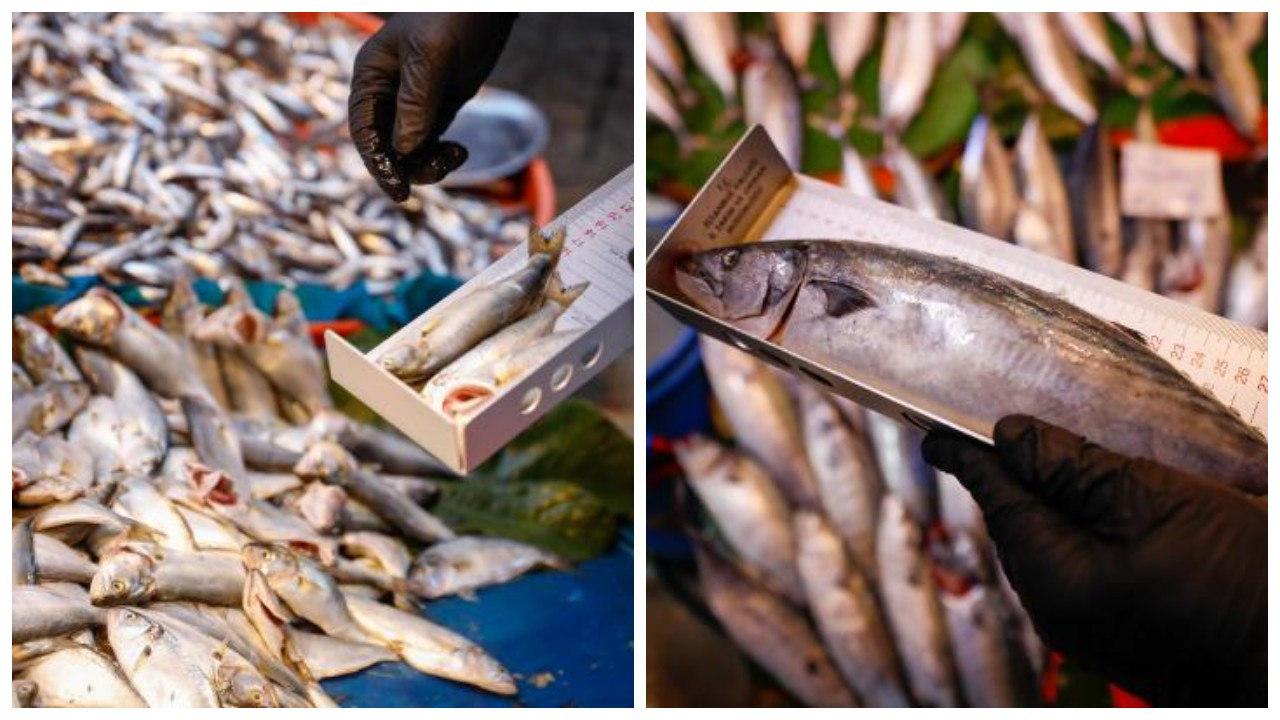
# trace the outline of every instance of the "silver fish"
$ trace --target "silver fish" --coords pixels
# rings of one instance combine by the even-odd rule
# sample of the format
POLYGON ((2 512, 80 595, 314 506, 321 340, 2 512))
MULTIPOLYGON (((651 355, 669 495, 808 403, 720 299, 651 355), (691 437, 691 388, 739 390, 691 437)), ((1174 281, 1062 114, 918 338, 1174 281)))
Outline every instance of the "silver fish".
POLYGON ((1234 35, 1241 46, 1248 50, 1252 49, 1266 34, 1267 24, 1267 12, 1233 12, 1231 20, 1231 27, 1234 35))
POLYGON ((339 445, 329 442, 321 442, 313 445, 295 466, 295 473, 302 477, 340 485, 353 497, 369 505, 371 509, 396 527, 406 536, 427 543, 454 537, 454 533, 440 520, 411 501, 404 495, 358 467, 354 458, 339 445))
POLYGON ((701 355, 716 399, 733 429, 739 444, 750 453, 763 465, 791 504, 803 507, 816 507, 818 503, 817 485, 806 456, 798 418, 783 387, 762 361, 719 341, 703 338, 700 342, 701 355))
POLYGON ((207 399, 195 397, 183 397, 180 404, 187 422, 187 430, 200 461, 208 466, 225 473, 230 477, 238 493, 244 493, 246 468, 238 436, 231 427, 229 418, 207 399))
POLYGON ((914 519, 925 525, 932 522, 937 512, 937 489, 934 472, 924 461, 919 449, 924 435, 918 428, 868 410, 866 414, 867 435, 871 442, 885 487, 901 499, 914 519))
POLYGON ((1112 79, 1118 79, 1122 73, 1119 62, 1111 48, 1107 35, 1106 23, 1101 13, 1075 12, 1054 13, 1058 23, 1070 44, 1082 55, 1100 68, 1112 79))
POLYGON ((532 545, 502 538, 469 536, 456 538, 429 546, 415 560, 409 574, 409 589, 422 598, 436 598, 454 594, 468 595, 483 587, 507 582, 539 566, 565 568, 565 562, 556 556, 532 545))
POLYGON ((922 105, 932 82, 937 60, 933 22, 931 13, 891 13, 888 18, 884 33, 880 71, 880 112, 887 134, 897 136, 904 132, 922 105))
POLYGON ((69 593, 43 585, 19 585, 12 588, 12 639, 14 643, 21 643, 36 639, 62 636, 82 629, 101 625, 104 619, 103 611, 90 604, 88 595, 81 590, 77 593, 69 593))
POLYGON ((314 562, 280 544, 251 543, 242 549, 241 555, 246 569, 262 573, 270 588, 294 613, 323 629, 326 634, 354 642, 366 642, 370 639, 353 620, 346 603, 333 578, 314 562))
POLYGON ((646 65, 646 113, 668 127, 679 138, 685 137, 687 129, 675 98, 665 84, 661 76, 651 65, 646 65))
POLYGON ((1266 494, 1266 438, 1148 348, 1140 339, 1053 295, 961 262, 911 250, 851 241, 790 241, 731 246, 696 253, 676 267, 676 283, 688 300, 714 316, 829 367, 850 369, 863 381, 921 405, 942 408, 970 427, 992 427, 1001 416, 1017 413, 1039 416, 1128 456, 1143 457, 1209 477, 1254 494, 1266 494), (1014 382, 1021 390, 1015 394, 991 393, 1014 382), (1122 389, 1133 400, 1120 405, 1111 401, 1122 389), (915 310, 927 302, 932 312, 922 315, 915 310), (1006 350, 992 355, 992 342, 1006 350))
POLYGON ((763 126, 781 153, 788 166, 794 170, 800 170, 803 157, 803 121, 799 93, 793 72, 778 56, 773 46, 765 42, 755 42, 750 46, 754 60, 743 72, 742 87, 744 117, 748 126, 759 124, 763 126))
POLYGON ((841 137, 841 186, 846 190, 860 197, 877 198, 878 192, 865 163, 857 151, 845 140, 841 137))
POLYGON ((1230 319, 1265 330, 1267 326, 1267 216, 1263 215, 1253 236, 1249 250, 1236 258, 1232 265, 1228 279, 1225 303, 1225 313, 1230 319))
POLYGON ((114 654, 132 685, 151 707, 219 707, 220 703, 212 679, 205 674, 191 647, 162 624, 147 617, 135 609, 123 607, 106 611, 107 636, 114 654))
POLYGON ((449 379, 450 391, 441 402, 441 411, 451 416, 460 417, 479 411, 483 406, 501 393, 514 382, 527 375, 530 370, 547 364, 581 336, 582 330, 564 330, 537 338, 524 347, 487 365, 477 367, 461 372, 449 379))
MULTIPOLYGON (((645 44, 647 65, 652 68, 675 89, 683 104, 691 104, 692 92, 687 83, 684 56, 677 44, 671 27, 663 13, 647 11, 645 20, 646 36, 645 44)), ((648 81, 647 85, 652 85, 652 81, 648 81)))
POLYGON ((779 44, 792 67, 799 73, 805 70, 817 23, 817 14, 812 12, 772 12, 772 17, 779 44))
POLYGON ((961 38, 967 22, 969 13, 963 12, 941 12, 935 14, 933 18, 934 30, 934 43, 938 57, 943 58, 949 56, 955 48, 961 38))
POLYGON ((826 14, 827 45, 842 88, 849 86, 852 82, 854 73, 861 62, 871 50, 875 40, 878 22, 876 13, 866 12, 831 12, 826 14))
POLYGON ((231 553, 212 551, 186 552, 140 543, 123 543, 101 558, 98 570, 90 585, 90 598, 94 605, 105 607, 123 605, 140 605, 155 601, 186 601, 237 607, 240 603, 245 576, 239 557, 231 553))
POLYGON ((149 388, 163 396, 175 398, 190 395, 210 399, 208 390, 201 381, 198 373, 178 346, 167 334, 148 323, 110 291, 95 287, 87 295, 64 306, 54 316, 54 324, 80 341, 104 349, 139 375, 149 388))
POLYGON ((313 678, 324 679, 352 674, 380 663, 398 661, 400 656, 386 647, 364 643, 357 643, 299 630, 289 627, 287 631, 289 644, 299 655, 313 678))
POLYGON ((1200 14, 1205 40, 1205 63, 1212 79, 1220 103, 1235 127, 1247 138, 1256 140, 1262 111, 1259 83, 1248 55, 1249 46, 1242 43, 1227 20, 1218 13, 1205 12, 1200 14))
POLYGON ((858 700, 844 683, 816 634, 805 617, 790 604, 750 579, 714 550, 699 542, 695 547, 702 592, 712 612, 738 647, 773 675, 782 685, 802 702, 813 707, 858 707, 858 700))
POLYGON ((80 584, 88 584, 96 571, 96 566, 88 557, 57 539, 44 533, 33 533, 33 552, 36 572, 40 580, 73 582, 80 584))
POLYGON ((554 270, 565 239, 565 229, 561 228, 548 238, 536 231, 531 231, 528 243, 528 258, 520 269, 486 286, 471 290, 409 336, 388 344, 380 351, 377 361, 383 368, 410 382, 425 379, 457 358, 497 330, 519 319, 534 308, 554 270))
POLYGON ((807 603, 815 618, 817 626, 838 669, 863 702, 872 707, 910 707, 911 701, 899 673, 896 653, 878 609, 874 591, 874 575, 868 575, 852 564, 837 532, 820 514, 804 511, 795 514, 794 522, 797 541, 797 566, 806 591, 807 603))
POLYGON ((883 485, 873 450, 866 436, 856 431, 845 422, 835 404, 817 390, 806 384, 799 387, 799 398, 806 449, 816 479, 823 510, 847 545, 858 568, 864 573, 875 574, 875 531, 883 485))
POLYGON ((30 518, 14 525, 12 535, 13 585, 34 585, 38 578, 38 572, 36 560, 34 533, 30 518))
POLYGON ((404 661, 421 672, 473 685, 498 694, 510 695, 516 693, 515 681, 504 667, 480 647, 462 636, 415 614, 411 614, 369 599, 348 595, 346 600, 352 616, 365 632, 399 654, 404 661))
POLYGON ((84 382, 64 381, 49 381, 27 392, 15 396, 12 404, 13 437, 29 430, 39 435, 44 435, 59 430, 72 420, 84 406, 90 395, 88 386, 84 382))
POLYGON ((1041 12, 1007 13, 996 14, 1004 27, 1020 46, 1024 58, 1034 78, 1054 103, 1084 124, 1093 124, 1099 115, 1086 79, 1080 66, 1050 14, 1041 12))
POLYGON ((1123 270, 1124 257, 1114 153, 1106 127, 1100 122, 1089 127, 1079 140, 1072 158, 1067 180, 1073 210, 1073 225, 1084 266, 1096 272, 1117 278, 1123 270))
MULTIPOLYGON (((1127 246, 1121 280, 1148 291, 1156 291, 1163 261, 1172 251, 1172 223, 1161 218, 1125 217, 1127 246)), ((1135 125, 1135 140, 1148 143, 1159 143, 1159 137, 1150 104, 1145 102, 1140 108, 1135 125)))
POLYGON ((19 506, 43 506, 52 503, 60 503, 80 497, 90 490, 94 481, 94 459, 85 449, 66 441, 59 433, 41 437, 27 431, 13 443, 13 500, 19 506))
POLYGON ((727 105, 731 105, 737 96, 735 75, 730 62, 732 57, 738 50, 738 38, 732 14, 723 12, 711 13, 682 12, 668 14, 677 30, 681 33, 696 65, 718 88, 727 105))
POLYGON ((960 209, 965 225, 984 234, 1003 239, 1009 238, 1018 209, 1018 200, 1012 161, 987 117, 979 114, 971 127, 961 160, 960 179, 960 209))
POLYGON ((24 316, 18 315, 13 317, 13 336, 15 359, 29 374, 36 383, 51 381, 79 382, 83 380, 80 372, 69 355, 43 327, 24 316))
POLYGON ((928 559, 924 552, 922 531, 896 496, 886 495, 883 501, 877 547, 880 572, 880 592, 892 632, 905 667, 912 694, 922 704, 935 707, 953 707, 959 704, 959 692, 955 680, 947 631, 928 559))
POLYGON ((38 658, 22 669, 20 680, 35 684, 40 707, 108 708, 112 707, 145 708, 147 704, 132 687, 114 660, 92 648, 70 643, 38 658))
POLYGON ((1111 18, 1121 29, 1129 39, 1134 46, 1140 46, 1144 44, 1146 39, 1142 19, 1139 13, 1133 12, 1107 12, 1111 18))
POLYGON ((197 547, 186 522, 172 503, 147 479, 129 476, 119 483, 110 507, 122 516, 137 521, 162 535, 161 543, 164 547, 182 551, 195 551, 197 547))
POLYGON ((218 406, 225 409, 231 409, 231 402, 228 398, 216 352, 208 343, 198 341, 193 337, 197 326, 203 318, 203 311, 189 279, 181 275, 173 283, 162 309, 161 326, 175 341, 189 357, 191 363, 198 369, 201 379, 210 392, 218 406))
POLYGON ((1017 178, 1020 187, 1021 203, 1013 232, 1015 243, 1070 264, 1075 262, 1074 235, 1072 229, 1071 209, 1062 175, 1043 128, 1039 115, 1032 113, 1021 129, 1015 148, 1017 178))
POLYGON ((802 603, 804 595, 795 566, 795 542, 786 502, 764 470, 749 458, 724 447, 714 440, 699 436, 692 436, 679 442, 674 449, 686 479, 734 550, 752 570, 760 574, 766 585, 797 603, 802 603))
POLYGON ((906 148, 891 142, 884 153, 885 164, 892 170, 895 178, 895 202, 900 205, 925 216, 951 222, 954 215, 950 205, 943 196, 941 188, 916 157, 906 148))
POLYGON ((1184 73, 1189 75, 1195 73, 1198 62, 1198 46, 1195 25, 1192 14, 1187 12, 1147 12, 1142 14, 1151 42, 1158 52, 1184 73))

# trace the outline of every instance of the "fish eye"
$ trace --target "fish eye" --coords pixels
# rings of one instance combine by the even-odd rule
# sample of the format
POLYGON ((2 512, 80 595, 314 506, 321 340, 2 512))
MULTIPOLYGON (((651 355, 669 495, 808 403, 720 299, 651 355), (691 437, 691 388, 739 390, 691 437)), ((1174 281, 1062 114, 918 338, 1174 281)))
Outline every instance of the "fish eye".
POLYGON ((126 588, 125 583, 121 580, 117 579, 112 582, 112 589, 117 592, 123 592, 126 588))
POLYGON ((257 704, 261 704, 263 699, 263 693, 259 690, 255 690, 250 693, 250 698, 253 703, 257 704))
POLYGON ((725 252, 721 257, 721 264, 726 269, 731 269, 735 267, 741 254, 740 250, 735 249, 725 252))

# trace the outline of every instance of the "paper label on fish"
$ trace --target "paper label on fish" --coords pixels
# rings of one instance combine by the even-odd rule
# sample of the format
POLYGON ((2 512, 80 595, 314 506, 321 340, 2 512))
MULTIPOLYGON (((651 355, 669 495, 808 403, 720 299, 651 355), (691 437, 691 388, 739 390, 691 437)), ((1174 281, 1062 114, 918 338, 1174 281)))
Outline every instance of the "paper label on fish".
POLYGON ((1220 157, 1215 151, 1171 147, 1154 143, 1132 141, 1123 146, 1121 152, 1121 205, 1124 216, 1179 220, 1222 216, 1225 210, 1220 157))
POLYGON ((922 424, 939 424, 990 442, 990 428, 963 427, 925 405, 909 401, 742 332, 687 304, 673 280, 673 265, 690 252, 733 243, 783 239, 850 240, 891 245, 951 257, 1052 293, 1099 317, 1141 333, 1149 347, 1265 435, 1267 431, 1267 338, 1266 333, 1000 240, 932 219, 884 202, 854 196, 833 185, 801 175, 791 175, 764 132, 758 128, 748 133, 651 255, 645 268, 649 294, 678 319, 787 369, 817 379, 839 393, 884 414, 922 424), (764 187, 753 203, 740 203, 742 181, 720 183, 725 178, 752 177, 769 179, 745 184, 764 187), (718 227, 748 229, 732 237, 713 232, 718 227))

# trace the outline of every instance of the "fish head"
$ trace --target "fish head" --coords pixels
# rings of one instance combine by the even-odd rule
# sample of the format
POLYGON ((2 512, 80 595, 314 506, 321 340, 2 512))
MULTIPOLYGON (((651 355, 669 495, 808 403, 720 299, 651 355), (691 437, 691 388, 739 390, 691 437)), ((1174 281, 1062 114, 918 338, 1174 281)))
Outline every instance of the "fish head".
POLYGON ((231 506, 240 504, 242 500, 239 496, 232 478, 226 473, 198 462, 187 461, 183 467, 183 472, 196 497, 207 504, 223 506, 231 506))
POLYGON ((307 443, 315 443, 323 441, 337 442, 351 431, 351 421, 346 415, 339 411, 326 409, 322 409, 314 414, 310 423, 307 427, 307 443))
POLYGON ((298 560, 294 553, 284 546, 276 543, 255 543, 247 543, 241 550, 242 561, 247 569, 260 572, 265 578, 291 573, 296 573, 298 568, 298 560))
POLYGON ((340 481, 356 469, 355 460, 345 448, 333 442, 323 441, 314 443, 298 461, 293 470, 296 475, 306 480, 317 480, 325 482, 340 481))
POLYGON ((53 322, 56 327, 68 333, 77 339, 95 345, 107 345, 117 330, 125 321, 125 314, 117 299, 106 291, 100 292, 92 292, 64 306, 54 314, 53 322))
POLYGON ((423 552, 414 564, 410 581, 410 590, 426 598, 439 597, 448 594, 451 588, 455 587, 455 579, 458 573, 458 569, 454 563, 442 555, 433 553, 428 550, 423 552))
POLYGON ((193 335, 195 339, 228 349, 242 347, 259 343, 264 340, 268 331, 267 317, 255 308, 245 305, 224 305, 199 322, 194 328, 193 335))
POLYGON ((264 708, 279 707, 278 700, 268 682, 260 675, 239 664, 227 661, 218 656, 226 651, 219 647, 215 652, 214 658, 217 663, 214 669, 214 685, 217 693, 224 706, 246 708, 264 708))
POLYGON ((101 560, 97 571, 91 581, 89 592, 90 600, 93 605, 102 607, 143 604, 148 598, 152 588, 154 561, 146 555, 126 548, 122 548, 111 553, 101 560))
POLYGON ((681 292, 701 310, 742 330, 758 337, 769 338, 781 324, 800 285, 808 262, 806 249, 802 244, 778 242, 723 247, 697 252, 679 262, 675 271, 675 282, 681 292))
POLYGON ((706 478, 714 474, 721 465, 732 460, 732 454, 717 441, 702 435, 691 435, 676 441, 673 445, 673 451, 686 476, 692 478, 706 478))
POLYGON ((477 379, 471 379, 451 385, 440 400, 440 410, 449 417, 462 417, 468 415, 484 404, 496 394, 496 388, 493 384, 477 379))
POLYGON ((121 641, 128 642, 145 641, 158 626, 139 612, 129 607, 115 607, 106 612, 106 625, 109 637, 113 646, 121 641))
POLYGON ((398 343, 386 349, 378 358, 378 363, 382 368, 396 376, 408 380, 412 380, 422 378, 430 374, 432 368, 437 365, 430 347, 425 338, 418 337, 411 341, 398 343))
POLYGON ((453 651, 458 655, 466 677, 471 678, 474 683, 482 688, 498 694, 509 695, 515 694, 517 690, 515 683, 509 672, 494 658, 477 645, 453 651))
POLYGON ((328 533, 338 526, 341 516, 341 512, 347 501, 347 494, 342 488, 313 481, 301 495, 296 498, 293 507, 312 528, 321 533, 328 533))

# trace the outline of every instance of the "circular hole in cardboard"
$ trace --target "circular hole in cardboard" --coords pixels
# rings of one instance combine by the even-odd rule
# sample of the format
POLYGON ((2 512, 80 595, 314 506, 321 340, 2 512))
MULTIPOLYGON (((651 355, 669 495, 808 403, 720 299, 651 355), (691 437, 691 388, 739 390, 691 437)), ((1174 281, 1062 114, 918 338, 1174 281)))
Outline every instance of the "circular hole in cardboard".
POLYGON ((581 365, 584 370, 592 368, 598 362, 602 355, 604 347, 602 341, 594 344, 587 352, 583 354, 580 361, 581 365))
POLYGON ((566 363, 555 370, 551 378, 551 388, 555 391, 560 391, 564 389, 572 378, 573 368, 571 364, 566 363))
POLYGON ((533 387, 525 393, 521 401, 521 414, 528 415, 535 411, 539 405, 542 397, 542 393, 541 389, 537 387, 533 387))

